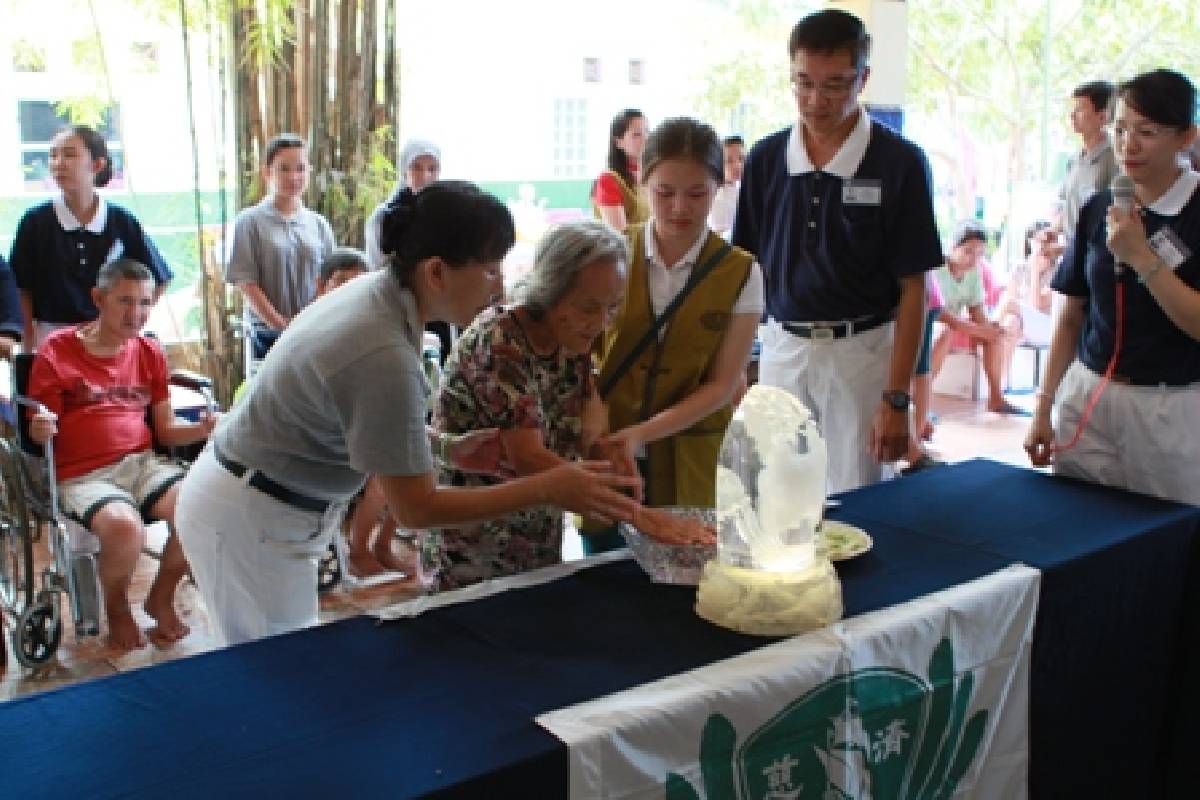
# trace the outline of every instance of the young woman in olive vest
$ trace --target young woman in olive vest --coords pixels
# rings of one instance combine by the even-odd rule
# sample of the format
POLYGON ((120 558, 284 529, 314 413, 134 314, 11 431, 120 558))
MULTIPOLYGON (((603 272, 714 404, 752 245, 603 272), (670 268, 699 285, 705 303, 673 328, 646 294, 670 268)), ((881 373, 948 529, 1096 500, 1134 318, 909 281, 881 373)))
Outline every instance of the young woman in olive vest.
MULTIPOLYGON (((708 228, 707 219, 723 174, 721 141, 709 125, 681 117, 664 122, 650 134, 643 155, 642 181, 651 207, 652 219, 628 230, 631 263, 625 299, 601 344, 599 384, 608 404, 610 433, 601 443, 637 460, 646 481, 645 502, 653 506, 713 506, 715 502, 715 468, 723 436, 732 414, 732 399, 744 380, 744 372, 763 307, 762 271, 749 253, 728 244, 708 228), (684 299, 648 346, 630 362, 629 355, 658 318, 686 288, 684 299)), ((594 537, 588 549, 601 549, 604 545, 594 537)))

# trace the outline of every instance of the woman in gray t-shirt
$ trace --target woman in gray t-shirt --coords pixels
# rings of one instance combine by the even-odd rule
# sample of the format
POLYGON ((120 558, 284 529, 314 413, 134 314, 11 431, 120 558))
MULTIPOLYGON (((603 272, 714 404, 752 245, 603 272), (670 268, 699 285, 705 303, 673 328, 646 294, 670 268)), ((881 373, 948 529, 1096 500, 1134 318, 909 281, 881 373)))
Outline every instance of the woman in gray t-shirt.
POLYGON ((322 215, 305 207, 301 198, 308 185, 310 172, 306 142, 296 134, 280 134, 268 143, 264 156, 263 177, 269 193, 260 203, 242 210, 236 219, 225 280, 238 286, 245 299, 254 357, 260 360, 292 319, 315 297, 317 279, 322 261, 335 247, 334 235, 328 222, 322 215))
POLYGON ((182 484, 175 513, 178 533, 216 630, 226 642, 237 643, 314 624, 317 617, 316 568, 348 501, 371 473, 378 476, 388 503, 400 524, 410 528, 450 527, 501 516, 522 508, 551 505, 612 520, 629 520, 635 501, 615 490, 636 487, 638 479, 614 475, 607 462, 575 462, 493 486, 466 488, 437 486, 433 449, 442 461, 464 470, 495 471, 502 458, 496 432, 433 435, 425 428, 425 380, 420 361, 421 337, 425 321, 438 319, 465 326, 502 291, 502 258, 514 241, 513 219, 502 203, 467 182, 440 182, 389 209, 382 226, 381 246, 392 256, 388 269, 373 272, 318 300, 296 317, 266 358, 250 390, 225 418, 182 484))

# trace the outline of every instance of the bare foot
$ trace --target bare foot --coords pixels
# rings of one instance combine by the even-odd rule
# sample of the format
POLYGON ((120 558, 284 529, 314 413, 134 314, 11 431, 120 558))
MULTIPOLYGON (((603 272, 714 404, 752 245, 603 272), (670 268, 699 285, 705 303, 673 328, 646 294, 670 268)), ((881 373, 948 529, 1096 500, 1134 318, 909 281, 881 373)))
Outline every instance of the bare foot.
POLYGON ((350 551, 347 555, 347 569, 352 576, 358 578, 372 577, 388 571, 387 567, 380 563, 372 552, 358 553, 350 551))
POLYGON ((146 632, 155 645, 161 647, 172 644, 185 638, 190 632, 189 626, 180 619, 174 607, 173 597, 159 597, 152 591, 147 597, 143 607, 147 614, 153 618, 157 624, 146 632))
POLYGON ((107 640, 112 648, 123 651, 135 650, 145 646, 147 641, 132 614, 127 604, 120 609, 110 608, 108 612, 109 632, 107 640))

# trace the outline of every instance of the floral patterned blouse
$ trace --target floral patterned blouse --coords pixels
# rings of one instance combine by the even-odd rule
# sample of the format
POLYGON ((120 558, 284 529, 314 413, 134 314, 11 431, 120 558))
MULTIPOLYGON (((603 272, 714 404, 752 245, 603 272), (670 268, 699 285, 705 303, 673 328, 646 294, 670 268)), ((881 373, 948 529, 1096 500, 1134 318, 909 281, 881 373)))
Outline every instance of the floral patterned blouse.
MULTIPOLYGON (((593 391, 589 356, 568 356, 558 352, 545 357, 534 352, 514 308, 495 307, 482 312, 458 340, 446 364, 439 395, 435 403, 433 425, 437 430, 456 433, 491 427, 507 430, 530 428, 540 430, 545 448, 567 460, 580 458, 582 418, 585 403, 593 391)), ((429 531, 422 544, 422 567, 432 578, 435 592, 451 589, 560 562, 563 512, 558 508, 538 507, 470 527, 429 531)), ((440 481, 457 486, 481 486, 499 483, 499 479, 444 469, 440 481)))

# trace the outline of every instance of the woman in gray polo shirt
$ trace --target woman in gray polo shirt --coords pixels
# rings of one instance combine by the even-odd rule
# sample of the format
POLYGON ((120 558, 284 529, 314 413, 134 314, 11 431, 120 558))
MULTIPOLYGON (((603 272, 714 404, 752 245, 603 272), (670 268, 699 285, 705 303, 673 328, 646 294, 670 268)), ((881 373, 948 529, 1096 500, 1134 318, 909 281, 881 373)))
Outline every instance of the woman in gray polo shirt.
POLYGON ((316 570, 348 499, 360 489, 367 474, 379 475, 388 503, 401 525, 410 528, 448 527, 501 516, 523 508, 552 505, 613 520, 629 520, 635 501, 615 490, 635 487, 638 479, 613 475, 607 462, 571 462, 528 477, 480 488, 438 487, 432 448, 442 461, 462 469, 494 468, 501 458, 496 434, 435 435, 425 429, 425 380, 420 358, 423 325, 434 318, 465 326, 502 291, 502 258, 515 240, 512 217, 501 202, 469 183, 446 181, 391 207, 383 221, 381 245, 390 258, 388 268, 363 276, 314 303, 291 323, 268 355, 247 396, 224 418, 180 489, 176 514, 178 533, 218 635, 232 644, 313 624, 317 618, 316 570))
POLYGON ((254 358, 261 360, 293 317, 315 298, 317 277, 322 262, 335 245, 332 229, 324 216, 303 206, 303 194, 308 185, 310 172, 305 140, 291 133, 275 136, 266 146, 262 176, 269 192, 261 202, 240 212, 236 220, 229 261, 226 268, 226 280, 237 285, 245 299, 254 358))

